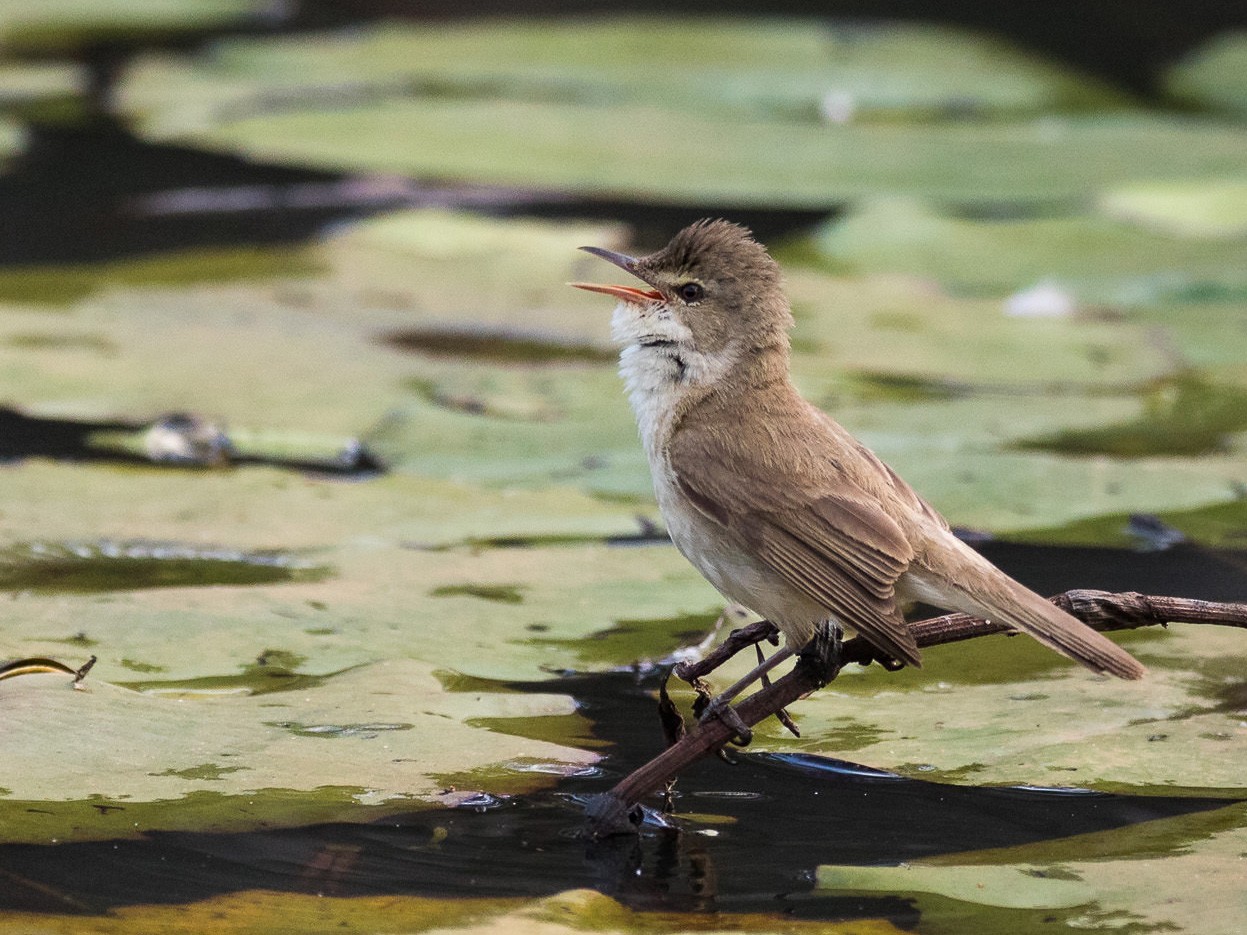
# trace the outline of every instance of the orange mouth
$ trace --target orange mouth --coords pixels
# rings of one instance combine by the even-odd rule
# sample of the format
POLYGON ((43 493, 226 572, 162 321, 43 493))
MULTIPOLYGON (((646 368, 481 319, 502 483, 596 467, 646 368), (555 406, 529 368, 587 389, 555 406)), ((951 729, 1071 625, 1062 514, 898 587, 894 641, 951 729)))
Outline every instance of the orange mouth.
POLYGON ((631 304, 642 305, 664 301, 664 296, 656 290, 644 290, 628 286, 618 285, 608 285, 574 282, 568 284, 574 287, 613 296, 631 304))

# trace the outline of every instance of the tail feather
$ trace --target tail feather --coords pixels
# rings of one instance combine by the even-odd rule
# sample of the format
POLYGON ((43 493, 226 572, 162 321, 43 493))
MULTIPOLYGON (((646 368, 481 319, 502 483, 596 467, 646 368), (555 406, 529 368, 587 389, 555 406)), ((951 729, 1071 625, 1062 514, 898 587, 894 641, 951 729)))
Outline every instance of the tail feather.
POLYGON ((963 591, 965 601, 962 608, 1027 633, 1048 647, 1097 672, 1105 672, 1124 679, 1140 679, 1146 674, 1146 668, 1122 648, 1086 624, 1007 576, 992 565, 990 588, 976 589, 974 593, 963 591))

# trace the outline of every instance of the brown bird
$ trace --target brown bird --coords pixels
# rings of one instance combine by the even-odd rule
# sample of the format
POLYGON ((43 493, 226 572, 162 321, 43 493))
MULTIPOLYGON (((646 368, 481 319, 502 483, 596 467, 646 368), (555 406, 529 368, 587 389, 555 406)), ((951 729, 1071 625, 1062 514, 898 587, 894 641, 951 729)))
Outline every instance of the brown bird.
POLYGON ((682 230, 663 249, 639 259, 596 247, 581 248, 621 267, 651 288, 572 283, 619 299, 611 326, 621 347, 620 369, 648 456, 658 503, 674 544, 721 594, 768 619, 785 634, 789 655, 809 642, 820 626, 849 626, 887 656, 918 667, 920 651, 900 607, 910 600, 966 612, 1008 624, 1091 669, 1130 679, 1141 678, 1146 669, 1117 645, 1007 575, 952 535, 947 522, 889 467, 834 420, 801 397, 789 378, 791 314, 778 265, 746 228, 721 220, 702 220, 682 230))

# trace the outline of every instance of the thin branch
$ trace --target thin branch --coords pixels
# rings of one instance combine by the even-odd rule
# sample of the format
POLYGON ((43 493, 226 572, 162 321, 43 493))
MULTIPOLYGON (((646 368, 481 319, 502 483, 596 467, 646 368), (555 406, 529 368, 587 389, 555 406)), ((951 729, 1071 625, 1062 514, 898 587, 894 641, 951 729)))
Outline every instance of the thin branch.
MULTIPOLYGON (((608 792, 594 796, 585 809, 589 831, 594 837, 635 832, 640 819, 637 807, 641 799, 662 787, 695 761, 718 750, 734 736, 735 730, 719 718, 697 723, 679 741, 622 780, 608 792)), ((1050 600, 1099 631, 1125 630, 1168 623, 1200 623, 1247 628, 1247 604, 1213 602, 1182 598, 1072 589, 1050 600)), ((799 665, 788 674, 734 706, 744 724, 752 726, 820 687, 809 668, 799 665)), ((1010 631, 1007 626, 959 613, 911 623, 918 647, 925 648, 1010 631)), ((699 678, 741 648, 768 638, 775 628, 764 621, 734 632, 726 642, 706 659, 677 673, 683 678, 699 678)), ((867 665, 875 661, 888 663, 862 638, 854 638, 843 644, 843 662, 867 665)))

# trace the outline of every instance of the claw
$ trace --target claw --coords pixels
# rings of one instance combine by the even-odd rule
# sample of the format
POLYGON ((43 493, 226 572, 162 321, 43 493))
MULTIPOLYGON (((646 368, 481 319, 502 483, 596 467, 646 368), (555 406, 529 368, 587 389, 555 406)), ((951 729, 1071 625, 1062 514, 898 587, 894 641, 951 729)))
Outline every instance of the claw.
POLYGON ((726 699, 721 696, 710 701, 706 706, 704 712, 699 718, 703 722, 712 718, 720 720, 735 731, 735 735, 731 742, 738 746, 747 746, 752 740, 752 731, 726 699))

